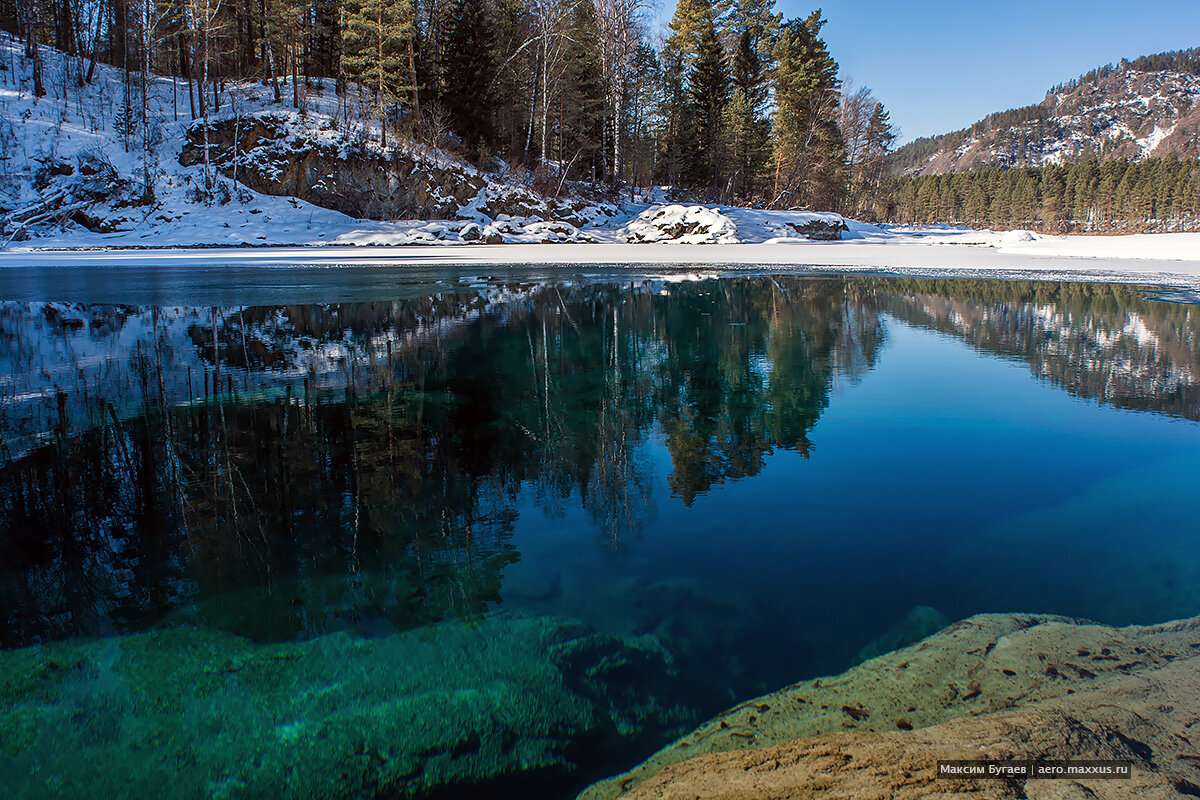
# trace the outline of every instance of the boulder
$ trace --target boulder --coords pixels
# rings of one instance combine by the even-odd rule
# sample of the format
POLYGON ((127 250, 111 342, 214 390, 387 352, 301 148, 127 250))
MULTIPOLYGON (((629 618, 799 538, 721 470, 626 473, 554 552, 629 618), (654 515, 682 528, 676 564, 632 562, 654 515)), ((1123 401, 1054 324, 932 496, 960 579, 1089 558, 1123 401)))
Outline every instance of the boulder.
POLYGON ((977 796, 981 798, 1054 797, 1172 797, 1189 793, 1176 787, 1194 785, 1196 776, 1194 725, 1200 713, 1200 618, 1158 625, 1114 628, 1066 618, 1036 615, 979 615, 958 623, 921 642, 863 663, 838 676, 806 681, 738 705, 664 749, 630 771, 589 787, 580 797, 586 800, 620 798, 851 797, 859 799, 977 796), (1137 781, 1088 782, 1082 789, 1062 780, 1019 782, 935 781, 935 760, 958 758, 1131 759, 1137 781))
POLYGON ((848 226, 841 219, 815 219, 804 223, 789 223, 792 228, 799 234, 811 240, 831 241, 840 240, 842 232, 848 230, 848 226))
POLYGON ((717 209, 703 206, 687 206, 671 204, 651 207, 627 224, 623 232, 625 240, 633 243, 652 242, 668 242, 697 244, 710 243, 734 243, 739 242, 735 223, 717 209))

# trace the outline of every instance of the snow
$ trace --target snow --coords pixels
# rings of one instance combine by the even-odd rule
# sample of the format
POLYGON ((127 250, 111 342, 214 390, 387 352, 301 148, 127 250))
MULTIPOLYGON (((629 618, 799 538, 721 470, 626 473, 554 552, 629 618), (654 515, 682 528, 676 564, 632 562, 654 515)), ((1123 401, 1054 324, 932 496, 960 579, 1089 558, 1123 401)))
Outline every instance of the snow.
MULTIPOLYGON (((182 167, 177 160, 189 121, 186 86, 158 77, 148 83, 152 122, 161 128, 163 145, 146 161, 137 146, 126 152, 112 122, 122 102, 121 72, 98 64, 96 81, 66 99, 54 93, 36 100, 18 68, 0 77, 0 141, 9 157, 0 164, 0 214, 42 198, 38 172, 46 164, 75 163, 94 156, 111 163, 133 192, 146 169, 154 176, 155 206, 137 206, 106 200, 105 215, 117 229, 100 234, 75 223, 36 226, 29 240, 8 242, 0 254, 0 268, 38 265, 321 264, 450 265, 560 264, 765 266, 917 274, 981 274, 1152 281, 1194 292, 1200 284, 1200 232, 1115 236, 1047 236, 1024 231, 994 232, 944 226, 915 228, 879 227, 827 213, 674 203, 671 187, 650 187, 625 203, 576 203, 572 221, 531 217, 487 216, 479 209, 502 193, 529 191, 514 168, 499 164, 478 196, 461 205, 455 220, 363 220, 292 198, 256 194, 243 186, 229 196, 207 203, 194 200, 203 167, 182 167), (800 230, 815 223, 843 228, 840 242, 809 241, 800 230)), ((270 113, 282 120, 290 134, 341 146, 353 134, 376 146, 377 125, 364 117, 347 123, 331 82, 316 82, 308 91, 304 114, 272 102, 271 89, 253 81, 228 87, 222 114, 270 113)), ((436 149, 408 142, 398 146, 420 161, 477 175, 475 168, 436 149)), ((63 74, 68 59, 43 46, 46 76, 63 74)), ((21 56, 11 38, 0 34, 0 58, 16 65, 21 56)), ((1142 146, 1164 139, 1171 131, 1157 127, 1142 146)))
POLYGON ((1144 156, 1149 156, 1156 150, 1160 143, 1172 135, 1177 125, 1172 125, 1164 127, 1156 125, 1151 133, 1145 137, 1135 140, 1144 156))
POLYGON ((622 231, 625 240, 633 242, 657 242, 672 241, 683 244, 720 243, 729 244, 738 242, 738 227, 719 207, 671 205, 661 205, 649 208, 627 224, 622 231))
POLYGON ((339 266, 438 267, 460 271, 468 267, 488 269, 508 265, 538 265, 578 272, 579 266, 629 267, 642 265, 734 268, 757 267, 833 273, 861 272, 930 276, 968 276, 1109 281, 1159 285, 1181 289, 1187 298, 1200 298, 1200 234, 1160 234, 1120 237, 1058 237, 1033 235, 1031 240, 1006 244, 1003 234, 940 229, 876 230, 880 233, 840 242, 804 242, 793 240, 773 243, 695 244, 566 243, 555 246, 521 244, 462 246, 354 247, 305 247, 80 251, 0 252, 0 284, 8 267, 82 266, 163 267, 195 269, 213 266, 339 266))

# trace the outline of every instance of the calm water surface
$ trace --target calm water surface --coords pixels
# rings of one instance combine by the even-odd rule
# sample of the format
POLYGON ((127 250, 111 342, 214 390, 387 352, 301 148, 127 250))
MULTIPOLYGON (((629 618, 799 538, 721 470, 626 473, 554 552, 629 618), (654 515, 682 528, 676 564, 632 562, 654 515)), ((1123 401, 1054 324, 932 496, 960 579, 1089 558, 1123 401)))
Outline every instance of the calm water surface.
POLYGON ((106 791, 156 793, 185 776, 197 796, 358 796, 367 784, 403 795, 498 796, 540 786, 550 796, 570 796, 590 779, 629 766, 700 719, 738 701, 812 675, 832 673, 976 612, 1048 612, 1125 625, 1200 614, 1200 316, 1195 307, 1155 301, 1139 290, 1105 285, 800 277, 775 273, 698 280, 513 278, 375 282, 359 301, 314 303, 310 284, 271 305, 189 304, 186 289, 162 306, 83 301, 75 285, 54 302, 15 300, 0 304, 0 622, 6 700, 38 703, 31 719, 0 718, 23 744, 0 752, 0 775, 33 797, 106 791), (283 684, 289 704, 351 682, 359 675, 357 738, 337 739, 329 709, 311 704, 241 721, 240 712, 283 684), (386 664, 409 729, 431 729, 422 714, 479 729, 465 739, 398 742, 373 670, 386 664), (222 674, 189 690, 184 734, 161 722, 163 685, 222 674), (346 757, 310 775, 304 748, 319 740, 346 757), (265 689, 245 676, 264 657, 287 665, 265 689), (81 752, 114 760, 116 777, 79 772, 81 752), (553 718, 558 704, 574 710, 537 735, 528 720, 553 718), (71 674, 28 687, 15 674, 71 674))

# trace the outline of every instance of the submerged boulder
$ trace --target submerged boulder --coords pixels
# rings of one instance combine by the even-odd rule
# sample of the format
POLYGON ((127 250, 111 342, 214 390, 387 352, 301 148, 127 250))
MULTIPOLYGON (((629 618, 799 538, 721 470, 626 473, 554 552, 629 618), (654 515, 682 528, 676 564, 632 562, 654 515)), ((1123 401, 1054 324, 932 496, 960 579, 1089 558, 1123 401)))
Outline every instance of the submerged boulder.
POLYGON ((992 615, 970 617, 920 642, 863 663, 839 675, 798 683, 739 705, 708 722, 628 772, 589 787, 580 800, 624 798, 793 797, 915 798, 936 796, 1021 797, 1175 797, 1170 788, 1194 785, 1194 729, 1200 706, 1200 618, 1158 625, 1114 628, 1052 615, 992 615), (1086 788, 1065 780, 1018 782, 935 782, 936 759, 1132 759, 1135 780, 1092 781, 1086 788))
POLYGON ((204 629, 174 628, 109 639, 66 642, 0 653, 0 781, 20 798, 55 797, 319 798, 471 796, 566 785, 576 773, 593 774, 623 747, 661 737, 689 721, 689 710, 669 700, 672 660, 652 638, 630 641, 602 634, 572 620, 505 613, 436 625, 371 640, 336 634, 297 643, 257 645, 241 637, 204 629))

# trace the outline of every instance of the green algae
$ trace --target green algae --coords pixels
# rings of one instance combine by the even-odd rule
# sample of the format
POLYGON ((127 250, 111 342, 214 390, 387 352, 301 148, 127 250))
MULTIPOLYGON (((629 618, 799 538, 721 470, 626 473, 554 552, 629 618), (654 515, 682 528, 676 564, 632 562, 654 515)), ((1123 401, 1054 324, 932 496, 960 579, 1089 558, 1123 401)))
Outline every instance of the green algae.
POLYGON ((0 780, 14 797, 322 798, 463 796, 505 783, 550 786, 599 769, 612 743, 664 738, 696 720, 690 710, 669 696, 675 670, 668 654, 651 638, 629 641, 596 632, 575 620, 499 613, 374 639, 333 634, 300 643, 262 645, 212 629, 172 628, 110 639, 66 642, 0 653, 0 683, 9 709, 0 718, 0 780))

